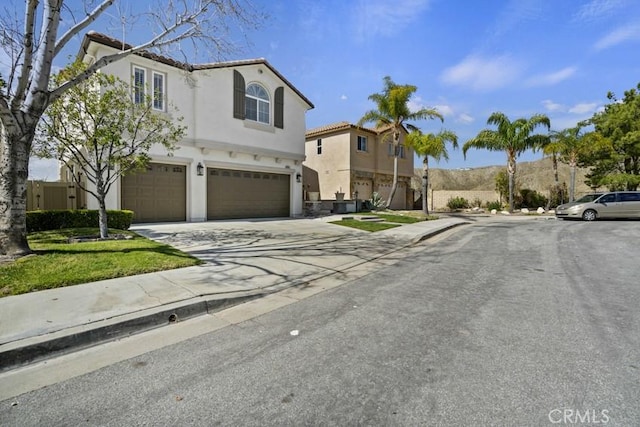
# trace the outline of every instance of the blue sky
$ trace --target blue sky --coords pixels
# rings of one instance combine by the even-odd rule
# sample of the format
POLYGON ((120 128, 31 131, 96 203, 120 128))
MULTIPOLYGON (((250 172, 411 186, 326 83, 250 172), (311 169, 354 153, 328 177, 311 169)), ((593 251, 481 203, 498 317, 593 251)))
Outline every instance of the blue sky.
MULTIPOLYGON (((264 57, 312 101, 316 108, 307 113, 307 127, 311 128, 339 121, 357 122, 364 112, 374 107, 367 96, 382 90, 383 77, 389 75, 396 83, 416 85, 418 90, 412 102, 415 107, 436 107, 445 117, 445 122, 423 121, 414 123, 426 132, 436 132, 443 128, 455 131, 461 144, 486 127, 486 119, 493 111, 501 111, 513 119, 543 112, 550 117, 553 129, 563 129, 589 117, 607 102, 608 90, 622 96, 625 90, 635 87, 640 81, 640 1, 631 0, 254 0, 270 17, 261 28, 245 34, 252 44, 231 59, 264 57)), ((468 151, 466 161, 459 150, 450 152, 450 162, 431 165, 446 168, 464 168, 506 163, 505 154, 476 150, 468 151)), ((542 155, 527 153, 519 161, 539 159, 542 155)))

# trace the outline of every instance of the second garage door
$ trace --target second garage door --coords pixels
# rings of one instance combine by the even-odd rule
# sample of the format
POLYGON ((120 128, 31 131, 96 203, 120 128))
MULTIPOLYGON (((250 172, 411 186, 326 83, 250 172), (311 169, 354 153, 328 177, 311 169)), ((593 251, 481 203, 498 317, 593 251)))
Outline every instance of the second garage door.
POLYGON ((280 174, 212 168, 207 168, 207 219, 259 218, 274 217, 290 217, 290 175, 280 174))

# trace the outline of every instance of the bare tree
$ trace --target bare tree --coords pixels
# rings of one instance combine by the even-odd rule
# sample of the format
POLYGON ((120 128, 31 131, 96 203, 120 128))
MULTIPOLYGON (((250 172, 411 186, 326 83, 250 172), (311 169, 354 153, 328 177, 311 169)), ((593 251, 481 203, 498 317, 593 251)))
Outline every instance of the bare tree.
MULTIPOLYGON (((81 73, 58 85, 53 85, 50 77, 54 60, 73 39, 86 30, 111 7, 118 3, 114 0, 84 0, 81 4, 85 10, 72 10, 65 0, 26 0, 24 14, 20 15, 16 11, 6 10, 0 19, 0 46, 12 64, 6 76, 0 76, 0 258, 15 259, 30 253, 26 230, 26 201, 29 157, 39 121, 49 104, 105 66, 133 54, 147 51, 180 50, 189 47, 194 55, 198 48, 205 48, 217 57, 228 55, 237 49, 230 36, 234 24, 244 29, 257 25, 264 17, 245 0, 167 0, 148 7, 148 11, 136 15, 135 19, 147 21, 150 34, 146 42, 124 45, 121 51, 100 58, 81 73)), ((126 22, 125 16, 121 14, 122 22, 126 22)))

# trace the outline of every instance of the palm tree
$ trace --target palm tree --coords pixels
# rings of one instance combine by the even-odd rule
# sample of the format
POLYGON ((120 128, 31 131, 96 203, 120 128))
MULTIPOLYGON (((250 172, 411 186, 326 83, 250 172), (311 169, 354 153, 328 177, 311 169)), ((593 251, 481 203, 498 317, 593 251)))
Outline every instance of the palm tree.
POLYGON ((407 144, 411 146, 418 155, 423 157, 422 195, 422 209, 425 214, 429 214, 427 197, 428 191, 428 174, 429 170, 428 159, 431 157, 438 161, 442 159, 448 160, 448 153, 446 143, 450 141, 454 149, 458 149, 457 135, 452 131, 446 130, 442 130, 436 134, 431 133, 425 134, 418 130, 414 130, 407 136, 407 144))
POLYGON ((545 114, 537 114, 528 119, 520 118, 511 122, 506 115, 500 112, 493 112, 487 120, 487 125, 497 125, 497 130, 485 129, 479 132, 477 136, 467 141, 463 147, 463 154, 466 159, 466 152, 471 148, 486 149, 492 151, 504 151, 507 155, 507 170, 509 181, 509 211, 514 212, 514 193, 516 166, 517 157, 527 150, 541 146, 548 137, 546 135, 532 134, 535 128, 540 125, 550 128, 550 120, 545 114))
POLYGON ((551 157, 552 161, 552 167, 554 178, 553 192, 557 194, 553 195, 559 203, 564 203, 564 190, 560 186, 559 180, 558 163, 560 155, 561 155, 562 147, 558 139, 558 132, 554 131, 551 131, 550 137, 543 141, 539 147, 535 149, 542 149, 543 155, 551 157))
POLYGON ((392 188, 387 200, 387 206, 390 206, 396 191, 398 182, 398 159, 400 152, 400 137, 406 126, 410 131, 417 130, 416 126, 405 122, 408 120, 417 120, 438 118, 443 121, 442 115, 435 108, 423 108, 415 112, 411 112, 408 105, 411 96, 417 91, 417 87, 412 85, 398 85, 387 75, 384 79, 384 88, 382 92, 372 94, 367 98, 377 104, 377 109, 366 112, 357 124, 361 126, 366 123, 374 123, 379 130, 383 129, 381 136, 381 141, 386 142, 390 140, 393 145, 394 167, 392 188))
POLYGON ((580 155, 587 150, 587 140, 581 132, 581 125, 559 131, 553 131, 551 134, 551 143, 547 145, 547 150, 553 149, 557 151, 560 161, 569 165, 570 169, 569 202, 574 201, 575 191, 576 170, 580 155))

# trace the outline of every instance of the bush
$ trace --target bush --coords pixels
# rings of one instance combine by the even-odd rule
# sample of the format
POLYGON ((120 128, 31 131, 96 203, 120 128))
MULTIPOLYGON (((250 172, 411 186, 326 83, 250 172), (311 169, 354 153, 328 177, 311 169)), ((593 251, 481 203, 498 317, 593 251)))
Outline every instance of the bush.
POLYGON ((481 208, 483 203, 481 199, 477 197, 473 200, 472 205, 474 207, 476 207, 481 208))
POLYGON ((552 185, 549 190, 550 197, 548 203, 548 207, 555 207, 568 201, 568 193, 566 183, 561 183, 563 184, 552 185))
MULTIPOLYGON (((26 219, 27 232, 31 232, 70 228, 99 227, 99 216, 97 210, 41 210, 27 212, 26 219)), ((129 229, 133 218, 133 211, 127 210, 107 210, 107 224, 109 228, 124 230, 129 229)))
POLYGON ((386 203, 377 192, 373 192, 371 202, 371 209, 374 210, 384 210, 386 207, 386 203))
POLYGON ((530 208, 547 207, 548 199, 543 195, 534 190, 522 189, 520 192, 520 196, 517 200, 517 204, 516 207, 521 208, 523 207, 530 208))
POLYGON ((468 202, 465 198, 461 197, 457 197, 453 198, 450 198, 447 203, 448 208, 452 210, 461 209, 465 209, 469 207, 469 203, 468 202))
POLYGON ((487 205, 487 210, 491 211, 492 210, 501 211, 503 207, 502 208, 502 203, 499 201, 494 201, 492 202, 488 202, 487 205))

